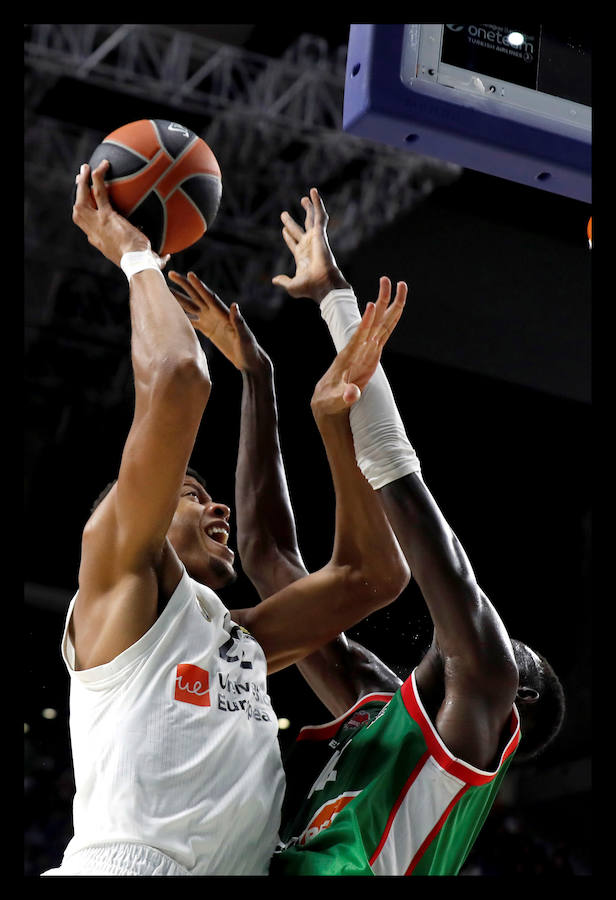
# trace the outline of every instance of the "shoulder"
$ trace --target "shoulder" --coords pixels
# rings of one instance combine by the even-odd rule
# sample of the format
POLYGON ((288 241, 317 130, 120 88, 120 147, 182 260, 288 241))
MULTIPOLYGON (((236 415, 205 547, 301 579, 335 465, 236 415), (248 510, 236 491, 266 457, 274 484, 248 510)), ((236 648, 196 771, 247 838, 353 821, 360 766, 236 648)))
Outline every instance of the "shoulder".
POLYGON ((483 770, 488 770, 493 763, 511 719, 517 685, 517 672, 508 667, 504 670, 499 666, 492 676, 486 668, 479 672, 475 667, 442 657, 438 644, 435 640, 415 671, 415 684, 422 707, 446 747, 455 757, 483 770))
POLYGON ((73 642, 77 669, 85 669, 108 663, 142 637, 154 624, 182 579, 184 568, 169 542, 165 540, 159 554, 137 566, 125 566, 122 555, 112 490, 87 522, 82 535, 81 558, 77 592, 70 621, 70 637, 73 642))
POLYGON ((416 669, 401 690, 402 703, 415 728, 411 731, 438 766, 439 770, 447 776, 453 776, 470 786, 482 786, 493 782, 504 765, 510 760, 520 741, 520 721, 515 705, 511 704, 506 715, 502 720, 488 719, 480 726, 479 721, 480 711, 465 709, 463 703, 451 708, 445 703, 441 706, 436 717, 429 715, 417 685, 416 669), (466 719, 474 719, 472 725, 466 719))

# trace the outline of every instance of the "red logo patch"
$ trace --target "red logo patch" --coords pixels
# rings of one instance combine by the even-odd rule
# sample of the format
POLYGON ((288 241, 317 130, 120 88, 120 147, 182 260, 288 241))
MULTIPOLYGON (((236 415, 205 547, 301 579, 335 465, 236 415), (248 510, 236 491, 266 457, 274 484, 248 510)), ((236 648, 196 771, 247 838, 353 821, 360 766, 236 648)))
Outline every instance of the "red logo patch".
POLYGON ((180 701, 203 707, 210 706, 209 685, 209 675, 207 671, 193 664, 178 664, 176 673, 174 698, 180 701))

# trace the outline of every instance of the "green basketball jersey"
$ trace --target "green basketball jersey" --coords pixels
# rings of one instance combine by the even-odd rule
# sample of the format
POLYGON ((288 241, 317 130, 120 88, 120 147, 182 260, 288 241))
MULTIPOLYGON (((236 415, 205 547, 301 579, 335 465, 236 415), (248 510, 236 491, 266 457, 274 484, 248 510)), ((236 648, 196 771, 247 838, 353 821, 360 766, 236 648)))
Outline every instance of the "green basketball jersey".
POLYGON ((270 874, 276 876, 303 875, 456 875, 463 865, 493 803, 520 739, 519 717, 515 705, 505 733, 498 767, 492 772, 482 771, 456 758, 447 750, 421 703, 413 673, 395 694, 369 694, 331 724, 301 729, 292 758, 287 761, 287 792, 280 835, 282 841, 273 859, 270 874))

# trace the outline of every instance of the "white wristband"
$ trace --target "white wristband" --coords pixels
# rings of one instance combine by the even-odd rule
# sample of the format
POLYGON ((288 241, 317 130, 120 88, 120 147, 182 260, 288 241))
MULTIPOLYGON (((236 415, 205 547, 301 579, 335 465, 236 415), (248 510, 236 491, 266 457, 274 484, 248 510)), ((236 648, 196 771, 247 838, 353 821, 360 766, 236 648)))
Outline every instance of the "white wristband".
MULTIPOLYGON (((380 363, 367 386, 363 389, 361 399, 350 408, 350 420, 358 465, 371 486, 376 490, 410 473, 421 473, 419 460, 406 434, 392 391, 383 369, 380 363)), ((347 343, 362 319, 353 290, 345 289, 330 292, 321 304, 321 314, 327 324, 338 353, 347 343)))
POLYGON ((128 252, 123 255, 120 261, 120 266, 124 272, 129 282, 132 276, 146 269, 153 269, 159 272, 164 279, 159 266, 151 250, 138 251, 128 252))

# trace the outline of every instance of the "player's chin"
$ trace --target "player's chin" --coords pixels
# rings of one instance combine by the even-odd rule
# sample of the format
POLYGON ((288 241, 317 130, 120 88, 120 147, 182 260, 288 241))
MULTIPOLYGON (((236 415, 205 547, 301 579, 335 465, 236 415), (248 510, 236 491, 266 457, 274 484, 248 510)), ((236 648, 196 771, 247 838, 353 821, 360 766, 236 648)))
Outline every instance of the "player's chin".
POLYGON ((208 570, 208 584, 216 589, 222 588, 235 582, 238 576, 233 566, 232 562, 211 555, 209 559, 208 570))

